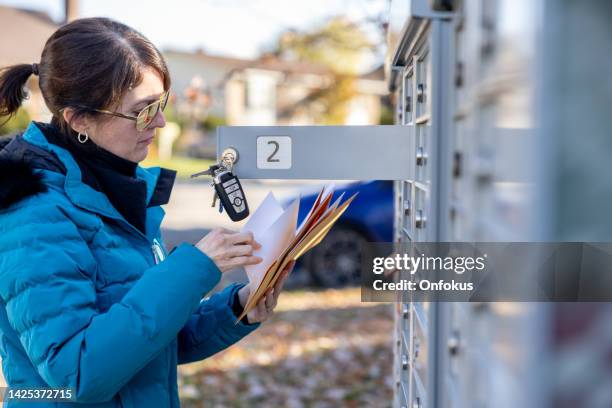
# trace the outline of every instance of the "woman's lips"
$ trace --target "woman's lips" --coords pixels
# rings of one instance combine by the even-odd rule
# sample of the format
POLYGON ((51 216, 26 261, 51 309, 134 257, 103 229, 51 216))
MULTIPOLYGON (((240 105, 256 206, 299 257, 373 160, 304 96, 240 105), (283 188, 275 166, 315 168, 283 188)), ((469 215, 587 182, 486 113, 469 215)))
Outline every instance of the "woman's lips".
POLYGON ((150 138, 143 140, 137 143, 140 143, 148 145, 151 144, 154 138, 155 137, 150 137, 150 138))

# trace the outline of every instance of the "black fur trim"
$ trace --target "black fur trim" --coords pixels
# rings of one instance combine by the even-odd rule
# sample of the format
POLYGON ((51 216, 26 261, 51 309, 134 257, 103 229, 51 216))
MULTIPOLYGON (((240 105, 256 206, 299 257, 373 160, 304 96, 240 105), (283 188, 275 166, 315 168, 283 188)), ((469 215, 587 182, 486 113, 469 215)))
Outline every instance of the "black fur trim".
POLYGON ((8 159, 0 159, 0 208, 5 208, 27 197, 47 191, 47 186, 43 183, 41 174, 35 174, 29 165, 20 160, 8 159))

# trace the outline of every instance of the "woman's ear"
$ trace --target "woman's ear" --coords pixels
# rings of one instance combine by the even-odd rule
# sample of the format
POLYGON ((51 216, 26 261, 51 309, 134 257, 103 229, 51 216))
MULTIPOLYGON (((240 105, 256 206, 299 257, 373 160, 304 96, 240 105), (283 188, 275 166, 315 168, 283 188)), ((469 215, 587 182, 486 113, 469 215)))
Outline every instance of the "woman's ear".
POLYGON ((62 114, 65 121, 75 132, 80 133, 85 133, 89 127, 89 124, 86 115, 76 115, 73 108, 68 107, 63 110, 62 114))

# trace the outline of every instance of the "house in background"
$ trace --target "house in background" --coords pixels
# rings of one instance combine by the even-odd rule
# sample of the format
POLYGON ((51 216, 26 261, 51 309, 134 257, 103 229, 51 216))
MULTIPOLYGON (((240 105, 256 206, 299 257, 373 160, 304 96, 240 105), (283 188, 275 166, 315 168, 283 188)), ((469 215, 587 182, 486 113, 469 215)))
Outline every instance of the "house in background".
POLYGON ((356 94, 350 102, 345 125, 373 125, 380 124, 383 105, 382 100, 389 95, 388 88, 385 81, 384 70, 384 64, 377 68, 358 77, 356 81, 356 94))
MULTIPOLYGON (((59 26, 45 13, 9 7, 0 6, 0 25, 1 29, 0 44, 0 68, 16 64, 28 63, 38 63, 46 41, 59 26)), ((38 77, 32 76, 28 81, 27 87, 30 97, 24 101, 23 108, 32 120, 50 120, 50 113, 45 105, 38 86, 38 77)))
MULTIPOLYGON (((312 125, 321 124, 317 119, 316 112, 322 109, 317 100, 316 96, 331 86, 336 79, 335 75, 325 66, 310 63, 282 61, 274 58, 263 57, 253 66, 233 73, 228 82, 232 92, 237 92, 237 97, 228 99, 234 104, 228 106, 228 122, 243 125, 312 125)), ((381 98, 388 93, 381 68, 357 77, 354 84, 355 93, 348 103, 347 112, 343 125, 371 125, 380 123, 381 98)))
POLYGON ((163 52, 172 80, 172 87, 179 110, 190 115, 204 119, 208 114, 220 117, 226 117, 225 79, 227 75, 235 69, 250 64, 249 60, 227 57, 210 55, 201 50, 194 52, 186 52, 174 50, 168 50, 163 52))
MULTIPOLYGON (((211 55, 201 51, 192 53, 173 50, 167 50, 164 54, 172 79, 172 86, 178 114, 182 116, 183 127, 179 147, 192 156, 213 157, 216 152, 214 127, 200 125, 208 118, 214 117, 217 124, 253 126, 258 125, 320 125, 320 114, 325 108, 316 97, 329 88, 337 78, 331 70, 323 65, 306 62, 286 61, 270 54, 264 54, 256 59, 242 59, 211 55)), ((382 67, 357 77, 354 81, 354 95, 348 103, 344 125, 371 125, 380 123, 382 98, 388 95, 382 67)))
POLYGON ((309 102, 312 95, 330 86, 334 79, 333 73, 325 66, 304 62, 291 62, 281 60, 271 55, 264 55, 249 64, 235 69, 228 74, 225 86, 227 123, 234 125, 304 125, 315 124, 315 119, 311 112, 314 107, 309 102))
MULTIPOLYGON (((173 81, 173 85, 178 107, 188 102, 195 106, 191 108, 202 115, 207 113, 223 118, 228 125, 305 125, 318 124, 314 114, 316 100, 313 96, 329 87, 335 79, 334 75, 326 66, 305 62, 285 61, 268 54, 252 60, 209 55, 201 51, 194 53, 168 51, 164 53, 173 81), (199 109, 198 105, 208 103, 207 109, 199 109), (203 100, 194 95, 198 93, 207 96, 203 100), (197 103, 198 98, 203 103, 197 103)), ((382 98, 388 94, 382 67, 373 71, 357 77, 355 83, 356 94, 349 103, 345 124, 360 125, 379 124, 382 98)))

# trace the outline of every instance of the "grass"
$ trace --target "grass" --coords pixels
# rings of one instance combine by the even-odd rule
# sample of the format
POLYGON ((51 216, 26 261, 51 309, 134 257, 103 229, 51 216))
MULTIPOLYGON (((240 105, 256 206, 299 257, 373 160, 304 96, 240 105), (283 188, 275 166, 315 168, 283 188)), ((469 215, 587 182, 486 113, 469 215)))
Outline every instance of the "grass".
POLYGON ((362 303, 360 287, 344 289, 309 291, 283 291, 274 314, 259 328, 240 342, 209 358, 179 367, 180 397, 185 408, 216 407, 256 407, 260 408, 293 407, 344 407, 348 408, 369 407, 391 407, 393 398, 393 313, 390 305, 378 303, 362 303))
POLYGON ((149 167, 158 166, 178 171, 177 172, 177 178, 182 179, 188 179, 193 174, 208 169, 208 167, 214 163, 214 161, 187 157, 176 156, 169 160, 163 161, 156 159, 147 159, 140 163, 142 167, 149 167))

